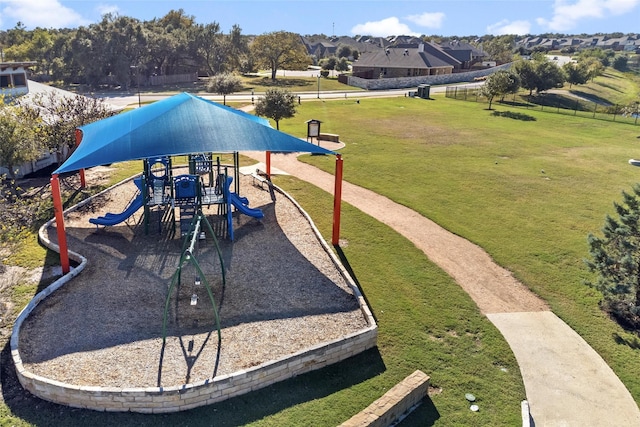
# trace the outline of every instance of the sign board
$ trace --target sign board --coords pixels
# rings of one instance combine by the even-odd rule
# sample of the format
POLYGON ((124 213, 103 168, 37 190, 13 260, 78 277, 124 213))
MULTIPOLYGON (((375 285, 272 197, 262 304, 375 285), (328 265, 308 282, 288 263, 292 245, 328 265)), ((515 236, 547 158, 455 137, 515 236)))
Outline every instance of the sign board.
POLYGON ((322 123, 318 120, 312 120, 314 119, 307 121, 308 128, 307 137, 310 138, 315 137, 315 138, 319 137, 320 131, 320 123, 322 123))

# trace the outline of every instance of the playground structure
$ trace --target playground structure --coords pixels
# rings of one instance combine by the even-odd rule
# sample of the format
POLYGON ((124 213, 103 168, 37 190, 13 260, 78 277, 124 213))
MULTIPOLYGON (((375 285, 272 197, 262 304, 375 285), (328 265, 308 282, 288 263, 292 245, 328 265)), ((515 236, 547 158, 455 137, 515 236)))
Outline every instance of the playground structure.
MULTIPOLYGON (((342 170, 341 155, 273 129, 266 120, 185 93, 76 129, 77 150, 52 175, 51 184, 54 207, 56 227, 47 231, 56 235, 55 249, 59 252, 64 277, 35 297, 16 322, 10 345, 21 385, 36 395, 61 404, 112 411, 175 412, 219 401, 334 363, 375 346, 378 327, 356 285, 326 245, 321 251, 326 256, 332 256, 337 270, 325 274, 300 251, 290 246, 292 242, 276 223, 279 215, 266 215, 254 239, 239 239, 234 243, 233 212, 241 224, 264 217, 263 211, 249 207, 248 199, 239 195, 238 151, 266 151, 266 180, 270 178, 270 153, 301 152, 336 155, 333 242, 338 242, 342 170), (122 212, 82 219, 99 227, 121 224, 143 207, 142 227, 118 227, 102 237, 127 243, 139 230, 139 241, 122 251, 116 248, 119 243, 100 255, 101 262, 89 265, 89 269, 106 268, 110 276, 105 283, 116 287, 128 281, 127 286, 90 299, 128 308, 131 315, 116 319, 157 318, 156 308, 164 305, 162 358, 169 363, 163 374, 162 362, 156 379, 125 385, 108 386, 112 374, 94 387, 84 388, 49 378, 50 368, 40 376, 25 371, 18 346, 22 321, 39 321, 39 316, 28 317, 41 300, 73 279, 81 281, 97 277, 78 274, 88 266, 85 258, 69 249, 58 175, 77 170, 84 188, 86 168, 129 160, 144 160, 144 172, 134 180, 137 192, 122 212), (220 326, 218 311, 222 306, 227 270, 234 285, 225 290, 231 303, 224 306, 224 324, 226 340, 224 354, 235 348, 249 362, 224 357, 218 373, 220 326), (214 315, 198 328, 186 311, 199 302, 197 292, 203 283, 214 315), (270 342, 276 338, 286 344, 273 346, 268 353, 255 353, 256 347, 242 348, 248 334, 270 342), (175 233, 163 233, 159 238, 148 236, 149 226, 157 219, 159 233, 179 223, 183 243, 181 253, 173 242, 175 233), (339 317, 345 329, 327 328, 317 328, 316 315, 339 317), (172 156, 189 155, 189 173, 176 176, 172 156), (270 335, 270 328, 254 328, 256 320, 278 326, 284 322, 289 325, 285 334, 270 335), (234 153, 234 169, 213 160, 211 153, 234 153), (334 294, 319 306, 309 295, 309 291, 334 294), (188 362, 187 378, 178 378, 180 372, 172 368, 178 360, 188 362), (218 333, 218 353, 211 353, 215 346, 204 346, 216 329, 218 333), (147 293, 144 301, 127 296, 135 287, 147 293), (211 241, 215 242, 222 279, 218 283, 215 258, 211 241), (216 236, 226 236, 221 257, 216 236), (201 349, 192 354, 196 339, 204 338, 201 349), (193 358, 202 357, 209 362, 192 365, 193 358), (203 208, 215 208, 215 214, 204 216, 203 208), (352 295, 351 303, 342 298, 344 292, 352 295), (169 283, 169 293, 166 286, 148 286, 155 283, 169 283), (200 371, 215 365, 213 374, 200 371), (217 219, 218 230, 209 221, 209 217, 217 219), (138 247, 143 253, 127 254, 138 247), (190 335, 186 348, 182 339, 190 335), (152 248, 157 244, 164 245, 158 251, 152 248), (331 304, 346 304, 331 309, 331 304), (309 343, 300 349, 301 340, 309 343), (254 281, 259 273, 259 287, 254 281), (301 304, 289 298, 300 298, 301 304)), ((114 320, 111 311, 98 310, 85 313, 44 308, 43 313, 89 319, 98 313, 114 320)), ((114 354, 128 350, 129 340, 107 347, 98 338, 94 344, 114 354)), ((113 338, 140 333, 141 321, 131 327, 124 325, 113 338)), ((130 382, 120 365, 127 362, 128 355, 104 366, 119 366, 113 373, 130 382)), ((140 356, 154 355, 153 340, 134 340, 136 347, 150 348, 140 356)), ((94 292, 105 292, 104 281, 88 280, 94 292)), ((250 198, 264 201, 265 209, 272 210, 261 194, 249 191, 250 198)), ((86 328, 62 337, 72 339, 85 333, 86 328)), ((100 329, 86 337, 91 343, 94 335, 115 331, 100 329)), ((93 352, 86 353, 88 367, 94 368, 93 352)), ((84 310, 85 304, 67 303, 65 307, 84 310)), ((74 237, 74 245, 84 245, 87 239, 74 237)), ((145 376, 147 371, 135 368, 130 373, 145 376)), ((47 351, 56 345, 43 345, 34 349, 47 351)), ((69 352, 64 356, 72 356, 77 364, 78 352, 69 352)), ((81 226, 68 232, 88 232, 81 226)), ((65 320, 46 325, 69 325, 65 320)), ((152 337, 157 333, 150 329, 145 335, 152 337)), ((60 294, 75 298, 76 292, 60 294)), ((316 231, 317 242, 325 243, 316 231)))
MULTIPOLYGON (((108 213, 96 218, 90 218, 89 222, 98 226, 112 226, 124 222, 140 209, 144 208, 143 217, 144 231, 147 235, 154 216, 157 220, 159 234, 163 232, 163 224, 170 223, 170 228, 173 233, 178 222, 183 243, 179 263, 170 281, 164 307, 162 333, 161 368, 167 343, 167 325, 170 321, 175 325, 199 321, 189 317, 189 306, 196 306, 200 298, 197 292, 203 288, 210 303, 214 321, 211 332, 217 331, 218 356, 213 368, 212 377, 216 376, 222 339, 219 312, 220 307, 216 303, 212 286, 213 277, 208 278, 202 268, 199 260, 198 249, 201 241, 213 241, 220 268, 222 295, 226 284, 225 266, 216 234, 234 241, 233 224, 233 211, 260 220, 265 216, 260 209, 250 208, 248 198, 238 195, 239 179, 235 180, 235 191, 231 191, 231 186, 238 174, 238 153, 233 153, 234 165, 222 165, 219 157, 214 158, 213 153, 189 155, 188 173, 175 176, 171 157, 148 158, 143 160, 143 174, 133 179, 138 191, 121 214, 108 213), (215 223, 221 225, 215 230, 202 208, 214 206, 214 215, 221 219, 215 223), (190 287, 184 276, 195 277, 190 287), (169 308, 173 300, 175 309, 171 317, 169 308), (184 286, 191 290, 185 295, 181 290, 184 286), (233 171, 233 176, 229 176, 229 168, 233 171)), ((162 371, 160 367, 157 386, 161 387, 162 371)), ((191 350, 194 346, 194 341, 190 340, 187 345, 191 350)))
POLYGON ((122 213, 107 213, 102 216, 88 220, 97 226, 113 226, 125 221, 141 208, 144 208, 143 220, 146 234, 148 232, 152 217, 157 218, 158 232, 162 232, 162 224, 169 222, 174 232, 177 218, 180 224, 180 236, 187 235, 197 212, 201 211, 203 206, 211 207, 213 205, 217 207, 217 215, 224 218, 223 227, 218 227, 217 234, 221 237, 227 237, 233 241, 233 218, 234 212, 252 217, 259 220, 263 218, 263 212, 259 209, 249 207, 249 201, 238 194, 239 190, 238 153, 233 153, 234 165, 222 165, 218 156, 214 161, 212 153, 189 155, 189 173, 173 177, 173 166, 171 157, 148 158, 143 160, 144 171, 142 175, 133 180, 139 191, 122 213), (235 184, 234 191, 231 191, 231 183, 235 184), (229 176, 229 169, 232 169, 233 176, 229 176))
MULTIPOLYGON (((266 214, 258 227, 253 218, 242 215, 234 221, 236 240, 218 239, 223 254, 226 286, 222 281, 221 263, 208 226, 204 222, 186 238, 166 232, 158 236, 153 227, 147 236, 140 218, 134 226, 118 226, 99 233, 87 220, 95 214, 93 209, 79 209, 67 217, 73 249, 89 259, 84 271, 52 294, 63 298, 52 305, 46 297, 30 316, 25 313, 16 356, 22 356, 19 373, 24 387, 42 397, 62 404, 108 411, 173 412, 218 402, 341 361, 375 345, 376 325, 353 281, 346 283, 340 278, 347 272, 338 262, 315 229, 286 194, 278 191, 278 201, 274 203, 266 189, 252 183, 251 175, 240 173, 242 193, 266 214), (189 254, 194 255, 211 288, 221 323, 222 347, 218 349, 220 339, 210 295, 189 254), (166 342, 164 346, 163 318, 172 279, 175 284, 171 292, 166 320, 166 342), (51 353, 41 359, 33 351, 51 353), (204 231, 207 239, 195 238, 204 231), (193 244, 193 251, 182 251, 193 244), (197 305, 191 305, 193 294, 197 305), (81 323, 71 319, 87 319, 81 323)), ((124 181, 113 192, 126 197, 108 197, 112 213, 122 210, 138 187, 124 181)), ((50 225, 42 234, 55 239, 56 228, 50 225)), ((100 198, 94 206, 105 206, 100 198)))

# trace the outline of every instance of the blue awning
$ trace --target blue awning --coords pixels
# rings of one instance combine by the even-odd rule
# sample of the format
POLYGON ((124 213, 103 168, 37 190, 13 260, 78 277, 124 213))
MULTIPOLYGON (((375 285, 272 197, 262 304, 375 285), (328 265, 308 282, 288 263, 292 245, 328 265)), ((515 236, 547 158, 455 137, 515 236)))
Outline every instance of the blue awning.
POLYGON ((82 132, 82 141, 73 153, 53 174, 59 174, 111 163, 161 156, 169 156, 211 152, 221 153, 247 151, 302 152, 322 154, 334 154, 336 153, 274 129, 269 124, 268 120, 186 93, 182 93, 140 108, 86 125, 79 128, 82 132))

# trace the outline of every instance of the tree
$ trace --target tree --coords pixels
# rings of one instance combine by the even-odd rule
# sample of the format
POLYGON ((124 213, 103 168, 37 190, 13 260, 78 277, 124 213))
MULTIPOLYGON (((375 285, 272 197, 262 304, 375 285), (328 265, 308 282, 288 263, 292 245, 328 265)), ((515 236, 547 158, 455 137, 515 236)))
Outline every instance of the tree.
POLYGON ((62 163, 74 148, 76 144, 75 133, 76 128, 113 115, 117 112, 101 99, 87 97, 79 95, 69 96, 62 96, 54 92, 42 92, 34 95, 28 103, 19 104, 22 109, 32 112, 32 116, 38 114, 44 119, 39 131, 39 136, 45 147, 58 154, 58 162, 62 163))
POLYGON ((335 56, 331 56, 331 57, 323 59, 320 62, 321 69, 330 72, 330 71, 335 69, 337 64, 337 59, 335 56))
POLYGON ((521 86, 529 91, 529 96, 531 96, 533 91, 536 87, 537 80, 537 76, 536 69, 534 61, 528 60, 520 60, 514 64, 512 69, 517 73, 520 79, 521 86))
POLYGON ((351 56, 352 54, 352 50, 350 46, 346 45, 341 45, 338 50, 337 54, 338 58, 347 58, 351 56))
POLYGON ((226 95, 227 95, 240 90, 242 87, 242 83, 241 79, 234 75, 230 74, 218 74, 218 75, 211 77, 207 85, 207 91, 223 95, 223 104, 226 105, 226 95))
POLYGON ((570 85, 570 89, 573 84, 584 84, 588 82, 589 78, 589 73, 587 68, 582 64, 578 64, 571 62, 567 62, 562 67, 567 79, 567 81, 570 85))
POLYGON ((257 100, 255 111, 257 115, 267 117, 273 119, 276 123, 276 127, 279 131, 279 122, 281 119, 290 118, 294 116, 296 112, 295 96, 290 92, 286 90, 274 89, 268 89, 263 97, 261 97, 257 100))
POLYGON ((600 48, 594 48, 592 49, 588 49, 582 50, 578 56, 578 60, 580 61, 588 59, 597 59, 604 68, 610 65, 611 58, 616 55, 613 50, 604 50, 600 48))
POLYGON ((53 59, 50 54, 54 45, 54 37, 52 32, 43 29, 37 28, 33 33, 30 45, 29 54, 30 60, 38 62, 37 71, 42 74, 50 74, 50 64, 53 59))
POLYGON ((628 59, 629 58, 625 55, 616 55, 613 60, 612 65, 613 68, 619 71, 625 71, 627 67, 628 59))
POLYGON ((83 81, 91 86, 96 87, 107 82, 110 77, 112 82, 126 88, 130 85, 134 74, 130 71, 132 66, 136 66, 136 72, 142 72, 145 68, 142 60, 144 55, 148 51, 146 34, 139 20, 106 13, 98 24, 93 24, 86 28, 82 27, 76 32, 71 44, 70 50, 73 54, 71 67, 76 68, 79 74, 83 76, 83 81))
POLYGON ((226 67, 231 51, 231 46, 221 31, 218 23, 214 22, 206 25, 199 25, 191 30, 192 36, 192 55, 198 59, 200 67, 203 71, 206 69, 207 75, 212 76, 227 71, 226 67))
POLYGON ((591 57, 587 57, 587 58, 579 60, 579 64, 583 65, 588 71, 589 77, 592 81, 598 76, 604 72, 605 66, 597 58, 591 57))
POLYGON ((496 95, 504 98, 505 95, 511 93, 516 93, 520 86, 520 80, 518 76, 515 72, 505 70, 501 70, 489 76, 482 87, 481 92, 489 99, 489 111, 491 108, 493 99, 496 95))
POLYGON ((229 60, 228 68, 231 70, 236 71, 240 70, 244 61, 246 61, 249 53, 248 43, 246 37, 242 35, 242 29, 238 24, 234 24, 228 36, 231 54, 229 60))
POLYGON ((263 66, 271 70, 271 79, 276 81, 276 74, 278 69, 291 70, 304 70, 311 62, 306 50, 300 38, 297 34, 283 31, 278 31, 264 34, 256 37, 250 48, 254 59, 259 66, 263 66))
POLYGON ((24 163, 35 160, 40 156, 45 148, 42 142, 39 138, 38 129, 38 124, 40 121, 37 114, 34 110, 29 110, 17 105, 7 105, 0 99, 0 164, 7 168, 12 183, 15 181, 17 168, 24 163))
POLYGON ((342 57, 337 63, 335 67, 335 70, 339 72, 344 72, 349 70, 349 63, 346 58, 342 57))
POLYGON ((611 314, 620 322, 637 329, 640 325, 640 199, 640 185, 636 184, 633 188, 633 194, 622 191, 623 202, 614 204, 618 218, 607 215, 602 229, 603 237, 597 237, 592 234, 588 235, 589 252, 592 259, 585 261, 591 271, 597 273, 597 278, 594 283, 589 280, 586 284, 595 288, 602 293, 601 308, 611 314))
POLYGON ((494 37, 483 44, 484 51, 495 61, 500 64, 512 61, 513 55, 515 36, 511 35, 504 35, 502 36, 494 37))
POLYGON ((566 80, 563 70, 554 63, 546 61, 536 63, 536 71, 537 75, 536 90, 537 93, 543 92, 553 88, 561 87, 566 80))

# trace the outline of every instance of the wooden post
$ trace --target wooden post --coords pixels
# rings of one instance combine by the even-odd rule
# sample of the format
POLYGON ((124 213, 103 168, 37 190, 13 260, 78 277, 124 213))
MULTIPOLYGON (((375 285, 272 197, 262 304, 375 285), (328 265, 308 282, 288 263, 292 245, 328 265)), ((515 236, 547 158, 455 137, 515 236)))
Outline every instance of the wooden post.
POLYGON ((69 259, 66 236, 64 223, 63 210, 58 174, 54 174, 51 179, 51 188, 53 200, 56 223, 60 260, 63 274, 69 273, 70 269, 69 259))
POLYGON ((334 193, 334 209, 333 224, 332 243, 334 246, 339 245, 340 229, 341 206, 343 169, 343 160, 340 154, 336 154, 335 182, 334 193))
MULTIPOLYGON (((81 130, 76 128, 75 132, 76 146, 77 147, 79 146, 82 140, 82 132, 81 130)), ((83 168, 79 170, 80 178, 81 188, 85 188, 86 186, 85 172, 83 168)))

